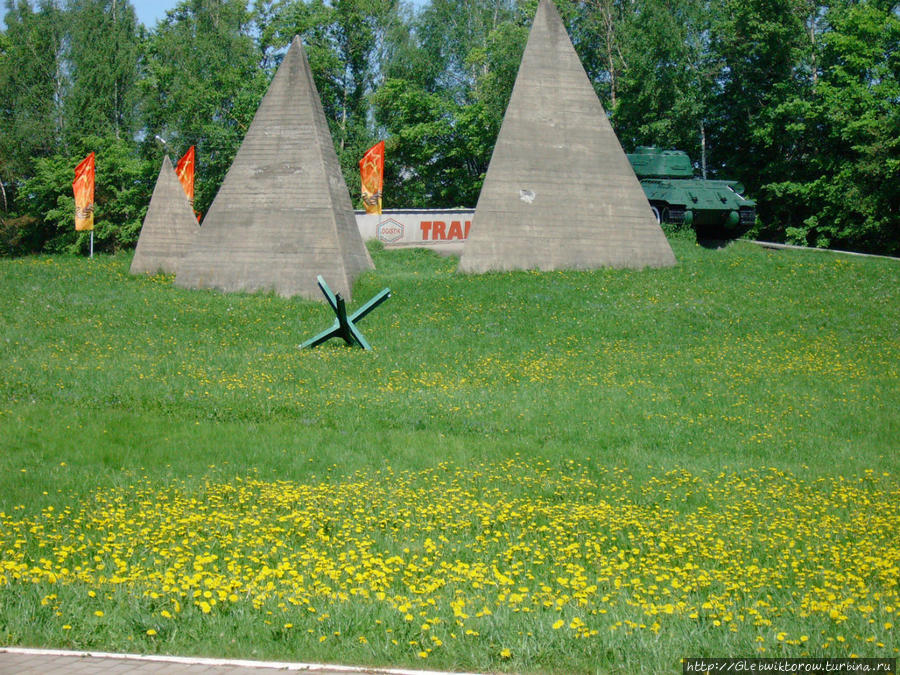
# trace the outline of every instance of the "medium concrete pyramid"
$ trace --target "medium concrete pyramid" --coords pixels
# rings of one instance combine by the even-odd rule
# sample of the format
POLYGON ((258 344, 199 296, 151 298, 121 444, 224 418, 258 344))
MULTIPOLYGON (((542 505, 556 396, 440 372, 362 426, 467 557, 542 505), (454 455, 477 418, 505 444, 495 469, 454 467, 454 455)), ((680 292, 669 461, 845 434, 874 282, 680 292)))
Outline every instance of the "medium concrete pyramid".
POLYGON ((340 169, 324 113, 300 39, 295 37, 258 109, 239 150, 203 222, 195 244, 179 266, 175 282, 177 286, 235 291, 273 290, 283 296, 299 295, 312 299, 323 299, 315 278, 321 274, 332 288, 349 300, 353 281, 361 272, 374 267, 357 227, 350 196, 340 169))
POLYGON ((471 229, 459 265, 459 271, 476 273, 490 270, 668 266, 676 262, 666 238, 651 211, 650 206, 573 47, 552 0, 541 0, 474 214, 471 229))
POLYGON ((189 201, 167 155, 163 162, 142 227, 130 270, 130 274, 157 273, 177 274, 179 262, 191 247, 199 231, 199 227, 189 201))

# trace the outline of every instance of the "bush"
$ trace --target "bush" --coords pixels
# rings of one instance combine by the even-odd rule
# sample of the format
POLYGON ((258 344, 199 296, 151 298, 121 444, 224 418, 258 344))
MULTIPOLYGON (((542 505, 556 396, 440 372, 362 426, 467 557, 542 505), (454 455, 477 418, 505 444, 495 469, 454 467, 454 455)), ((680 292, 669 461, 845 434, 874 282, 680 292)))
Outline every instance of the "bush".
POLYGON ((34 176, 23 183, 17 193, 15 208, 18 217, 8 219, 0 232, 0 253, 21 254, 41 251, 54 253, 67 252, 72 253, 84 250, 89 234, 74 230, 74 199, 72 188, 75 166, 91 151, 96 152, 95 220, 94 245, 96 250, 112 252, 133 246, 137 240, 152 190, 155 167, 137 156, 133 144, 113 137, 100 138, 92 137, 84 140, 76 153, 56 155, 36 160, 34 176))

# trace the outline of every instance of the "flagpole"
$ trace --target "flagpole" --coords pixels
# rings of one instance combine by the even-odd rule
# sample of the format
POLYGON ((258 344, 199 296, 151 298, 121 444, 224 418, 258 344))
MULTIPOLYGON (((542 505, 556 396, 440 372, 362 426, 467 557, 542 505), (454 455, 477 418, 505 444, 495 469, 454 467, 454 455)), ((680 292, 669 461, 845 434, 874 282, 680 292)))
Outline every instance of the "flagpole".
POLYGON ((90 235, 90 257, 92 260, 93 256, 93 249, 94 239, 93 230, 91 230, 90 235))
POLYGON ((379 200, 378 219, 376 230, 376 236, 380 231, 380 226, 382 222, 383 211, 381 207, 381 196, 379 196, 379 200))

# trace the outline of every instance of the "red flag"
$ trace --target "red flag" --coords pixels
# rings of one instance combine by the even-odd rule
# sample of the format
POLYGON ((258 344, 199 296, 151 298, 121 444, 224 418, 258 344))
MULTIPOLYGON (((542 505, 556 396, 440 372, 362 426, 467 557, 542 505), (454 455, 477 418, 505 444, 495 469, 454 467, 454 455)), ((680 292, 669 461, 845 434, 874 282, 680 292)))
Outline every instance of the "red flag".
POLYGON ((92 152, 81 162, 77 166, 75 170, 75 178, 73 182, 73 189, 75 200, 75 231, 90 231, 94 229, 93 209, 95 178, 95 154, 92 152))
POLYGON ((381 214, 382 210, 382 198, 385 144, 382 140, 367 151, 359 163, 362 188, 362 198, 366 212, 381 214))
POLYGON ((191 146, 182 158, 177 163, 175 170, 191 205, 193 205, 194 197, 195 150, 195 146, 191 146))

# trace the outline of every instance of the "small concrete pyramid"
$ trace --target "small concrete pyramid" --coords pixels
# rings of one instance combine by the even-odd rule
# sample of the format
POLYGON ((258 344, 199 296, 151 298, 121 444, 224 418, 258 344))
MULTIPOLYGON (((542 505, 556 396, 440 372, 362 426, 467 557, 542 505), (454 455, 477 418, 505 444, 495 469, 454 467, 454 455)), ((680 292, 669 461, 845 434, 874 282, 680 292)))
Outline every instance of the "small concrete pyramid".
POLYGON ((464 247, 458 271, 477 273, 491 270, 620 267, 638 268, 675 265, 674 255, 599 101, 551 0, 541 0, 474 214, 470 234, 464 247))
POLYGON ((344 181, 323 110, 299 36, 294 38, 262 101, 233 162, 203 222, 195 244, 179 266, 175 285, 191 288, 215 288, 226 292, 272 290, 284 297, 296 295, 323 300, 315 278, 321 274, 332 288, 349 300, 354 279, 373 265, 358 229, 348 189, 344 181))
POLYGON ((130 270, 131 274, 156 273, 177 274, 178 265, 193 243, 199 231, 199 227, 188 199, 169 159, 165 156, 141 230, 130 270))

